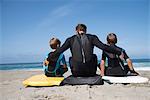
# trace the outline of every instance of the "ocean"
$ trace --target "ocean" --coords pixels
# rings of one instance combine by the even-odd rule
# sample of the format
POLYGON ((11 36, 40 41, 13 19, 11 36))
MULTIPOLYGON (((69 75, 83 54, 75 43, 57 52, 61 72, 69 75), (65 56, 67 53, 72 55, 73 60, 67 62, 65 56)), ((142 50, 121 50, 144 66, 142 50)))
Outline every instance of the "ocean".
MULTIPOLYGON (((12 63, 4 64, 0 64, 0 70, 42 70, 43 69, 42 62, 38 62, 34 63, 12 63)), ((132 59, 134 68, 137 70, 150 70, 150 59, 132 59)), ((67 64, 69 65, 68 62, 67 64)))

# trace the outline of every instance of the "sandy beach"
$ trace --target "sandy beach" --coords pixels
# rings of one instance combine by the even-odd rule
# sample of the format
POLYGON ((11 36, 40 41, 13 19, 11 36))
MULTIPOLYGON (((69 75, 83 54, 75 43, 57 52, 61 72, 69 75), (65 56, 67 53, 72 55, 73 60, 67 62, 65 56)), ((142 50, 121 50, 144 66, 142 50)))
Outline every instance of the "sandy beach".
MULTIPOLYGON (((112 84, 104 83, 104 85, 97 85, 91 86, 87 85, 69 86, 64 86, 44 87, 29 87, 25 88, 22 83, 22 81, 32 76, 33 75, 41 74, 44 72, 40 71, 35 71, 19 70, 15 70, 13 71, 0 71, 0 96, 1 100, 150 100, 150 81, 148 83, 140 84, 130 84, 126 85, 120 84, 112 84)), ((150 79, 150 72, 148 71, 138 71, 141 75, 142 76, 148 77, 150 79)), ((69 72, 64 75, 66 76, 70 75, 69 74, 69 72)))

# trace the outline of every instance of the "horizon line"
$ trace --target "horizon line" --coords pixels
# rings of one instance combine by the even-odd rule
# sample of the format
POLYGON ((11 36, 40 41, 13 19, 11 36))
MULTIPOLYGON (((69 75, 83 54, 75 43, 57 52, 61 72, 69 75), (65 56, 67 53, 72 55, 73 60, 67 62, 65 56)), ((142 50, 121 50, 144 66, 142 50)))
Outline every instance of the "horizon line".
MULTIPOLYGON (((14 63, 16 62, 12 63, 7 62, 9 63, 0 63, 0 65, 14 65, 19 64, 17 65, 22 64, 42 64, 44 62, 39 61, 41 62, 36 62, 38 61, 34 62, 18 62, 14 63)), ((135 59, 130 59, 134 62, 139 62, 137 61, 141 60, 141 62, 150 62, 150 58, 133 58, 135 59)), ((98 61, 100 61, 99 58, 98 61)), ((65 61, 68 62, 70 61, 65 61)))

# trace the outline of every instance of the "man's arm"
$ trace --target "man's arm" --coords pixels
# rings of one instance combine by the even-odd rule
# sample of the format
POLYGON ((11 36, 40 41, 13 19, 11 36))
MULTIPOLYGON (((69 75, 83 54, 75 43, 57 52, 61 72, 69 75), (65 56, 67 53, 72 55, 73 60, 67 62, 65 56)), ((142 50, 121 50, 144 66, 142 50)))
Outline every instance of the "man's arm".
POLYGON ((72 38, 68 38, 65 42, 60 48, 56 49, 56 51, 54 51, 54 53, 52 55, 48 56, 47 61, 51 61, 49 60, 55 61, 53 60, 57 59, 58 56, 70 47, 70 39, 72 38))
POLYGON ((104 50, 104 51, 116 54, 121 55, 122 50, 118 49, 120 48, 114 48, 116 47, 109 46, 101 42, 96 35, 93 35, 93 44, 100 49, 104 50))

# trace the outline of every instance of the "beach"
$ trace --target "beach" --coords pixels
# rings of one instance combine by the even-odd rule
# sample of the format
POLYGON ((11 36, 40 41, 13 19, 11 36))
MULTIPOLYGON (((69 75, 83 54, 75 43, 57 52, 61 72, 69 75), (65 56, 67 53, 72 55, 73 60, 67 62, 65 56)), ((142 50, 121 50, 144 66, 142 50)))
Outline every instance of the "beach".
MULTIPOLYGON (((112 84, 104 83, 104 85, 96 85, 92 86, 86 85, 66 86, 62 86, 44 87, 24 87, 22 83, 24 80, 34 75, 40 74, 44 73, 40 70, 7 70, 5 71, 0 71, 0 96, 1 100, 150 100, 150 80, 148 83, 140 84, 129 84, 125 85, 121 84, 112 84)), ((141 74, 139 75, 146 77, 150 79, 150 71, 137 71, 141 74)), ((66 78, 71 73, 69 72, 68 71, 65 75, 66 78)))

